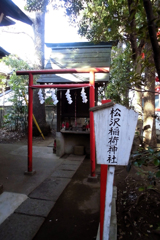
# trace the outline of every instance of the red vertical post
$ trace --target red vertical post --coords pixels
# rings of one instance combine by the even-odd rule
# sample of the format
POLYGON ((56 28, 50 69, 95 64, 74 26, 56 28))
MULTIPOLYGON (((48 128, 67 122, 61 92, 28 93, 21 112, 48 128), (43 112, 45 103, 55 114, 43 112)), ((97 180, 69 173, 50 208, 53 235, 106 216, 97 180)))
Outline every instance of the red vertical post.
POLYGON ((28 173, 32 173, 32 129, 33 123, 32 119, 33 109, 33 89, 31 88, 33 84, 33 76, 30 72, 29 74, 29 87, 28 92, 29 96, 28 109, 28 173))
MULTIPOLYGON (((95 177, 95 139, 94 124, 94 120, 93 113, 94 112, 90 111, 90 153, 91 169, 91 177, 95 177)), ((90 89, 90 108, 94 107, 95 105, 95 74, 92 70, 90 73, 90 86, 91 84, 90 89)))
POLYGON ((100 240, 104 239, 103 238, 103 231, 104 219, 105 203, 105 199, 106 187, 107 177, 108 165, 106 165, 102 164, 101 166, 101 170, 100 185, 100 240))
MULTIPOLYGON (((101 170, 100 187, 100 240, 104 239, 103 238, 103 231, 104 219, 105 203, 105 199, 106 187, 107 177, 108 165, 101 164, 101 170)), ((109 102, 111 102, 111 100, 102 100, 102 104, 109 102)))

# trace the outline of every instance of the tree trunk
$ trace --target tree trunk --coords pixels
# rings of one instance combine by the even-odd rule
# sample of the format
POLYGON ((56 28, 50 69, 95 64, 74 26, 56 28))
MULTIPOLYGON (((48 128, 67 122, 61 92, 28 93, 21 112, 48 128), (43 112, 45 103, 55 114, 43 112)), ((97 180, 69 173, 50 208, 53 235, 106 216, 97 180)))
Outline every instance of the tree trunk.
POLYGON ((44 69, 44 38, 45 16, 45 12, 36 12, 35 15, 34 24, 33 29, 34 27, 34 33, 35 37, 34 40, 35 48, 35 52, 36 58, 35 67, 39 69, 44 69))
POLYGON ((145 71, 146 79, 146 83, 145 90, 150 91, 152 92, 145 92, 144 95, 144 111, 143 130, 143 134, 145 147, 147 147, 149 146, 153 148, 157 147, 156 131, 155 124, 155 92, 155 73, 154 60, 152 52, 152 48, 151 43, 146 43, 145 47, 147 51, 146 52, 146 57, 148 57, 148 59, 149 63, 153 63, 153 66, 146 68, 146 73, 145 71))
MULTIPOLYGON (((132 152, 137 151, 139 147, 142 143, 143 140, 142 135, 143 122, 142 115, 142 93, 141 88, 137 86, 138 87, 135 87, 134 105, 134 109, 139 115, 138 114, 138 119, 136 129, 136 133, 134 139, 133 145, 132 148, 132 152)), ((136 63, 136 61, 135 60, 134 65, 137 66, 136 69, 136 73, 139 74, 141 73, 141 67, 140 63, 136 63)))
MULTIPOLYGON (((45 23, 45 17, 46 7, 48 2, 47 0, 42 4, 44 4, 42 9, 41 12, 36 12, 35 15, 34 24, 33 29, 34 27, 35 43, 35 53, 36 57, 35 68, 38 69, 44 69, 44 43, 45 23)), ((44 135, 47 135, 50 130, 50 128, 47 124, 46 122, 45 103, 44 104, 40 104, 39 98, 37 92, 38 94, 38 90, 34 90, 33 99, 33 112, 36 119, 44 135)), ((38 135, 39 133, 35 125, 34 124, 33 133, 34 135, 38 135)))
MULTIPOLYGON (((141 73, 141 64, 137 61, 141 54, 144 45, 144 41, 142 38, 138 46, 136 31, 136 26, 135 11, 133 7, 135 3, 136 4, 134 0, 128 0, 128 8, 129 12, 130 20, 129 24, 131 29, 131 33, 129 34, 129 38, 131 45, 132 53, 132 57, 134 64, 135 70, 136 68, 136 73, 140 75, 141 73)), ((138 136, 137 140, 141 138, 142 129, 143 125, 142 114, 142 99, 141 86, 139 87, 137 87, 135 93, 135 106, 134 104, 135 111, 139 113, 139 114, 136 131, 138 132, 138 136)), ((139 145, 138 140, 137 142, 137 146, 139 145)))
MULTIPOLYGON (((136 88, 135 95, 135 102, 134 107, 135 111, 139 114, 138 119, 136 130, 137 133, 138 131, 138 136, 140 137, 142 133, 143 122, 142 115, 142 96, 141 87, 136 87, 135 90, 136 88)), ((135 60, 136 72, 137 74, 141 74, 141 67, 140 63, 136 63, 136 62, 135 60)))

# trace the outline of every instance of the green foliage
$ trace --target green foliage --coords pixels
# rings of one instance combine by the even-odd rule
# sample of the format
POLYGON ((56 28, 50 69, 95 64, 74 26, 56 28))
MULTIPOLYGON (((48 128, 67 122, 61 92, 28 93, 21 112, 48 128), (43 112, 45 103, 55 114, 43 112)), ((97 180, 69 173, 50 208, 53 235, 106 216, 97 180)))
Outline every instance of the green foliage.
POLYGON ((45 104, 48 105, 53 105, 53 101, 51 96, 45 99, 45 104))
POLYGON ((130 46, 128 43, 127 45, 123 44, 122 48, 114 47, 112 48, 111 57, 111 64, 110 77, 108 85, 107 85, 105 94, 107 99, 112 99, 115 103, 119 103, 126 106, 129 106, 129 90, 134 90, 136 86, 137 87, 141 87, 141 86, 145 85, 145 78, 143 77, 144 69, 148 67, 154 67, 149 63, 147 58, 143 59, 142 60, 141 56, 137 58, 137 63, 141 65, 141 72, 137 74, 136 67, 133 68, 133 62, 131 50, 130 46))
POLYGON ((28 76, 24 76, 22 75, 18 76, 16 75, 16 71, 21 70, 30 70, 31 68, 28 63, 27 63, 21 59, 14 55, 9 55, 9 56, 2 58, 2 60, 6 65, 10 67, 12 71, 12 75, 10 77, 10 86, 14 89, 18 88, 19 89, 24 89, 24 86, 28 85, 28 76))
POLYGON ((137 174, 142 176, 147 176, 148 182, 149 182, 147 186, 148 187, 143 186, 139 188, 139 191, 144 191, 145 189, 149 189, 154 188, 154 187, 156 184, 156 180, 159 180, 160 176, 160 150, 154 149, 153 149, 150 147, 146 148, 148 149, 143 149, 141 146, 137 151, 132 154, 130 158, 130 164, 136 166, 138 171, 137 174), (154 167, 154 171, 146 170, 147 168, 144 170, 143 166, 148 167, 146 166, 150 166, 154 167))
POLYGON ((155 150, 150 147, 149 146, 146 150, 142 150, 140 147, 138 151, 133 153, 131 156, 132 159, 132 157, 137 160, 134 161, 134 165, 140 167, 143 165, 148 166, 150 164, 152 164, 156 166, 156 167, 160 166, 160 151, 155 150))
POLYGON ((37 0, 26 0, 26 4, 25 9, 26 10, 30 12, 35 11, 42 11, 46 8, 45 7, 49 2, 49 0, 39 0, 41 1, 37 0))
POLYGON ((19 127, 19 126, 23 128, 24 129, 26 125, 26 121, 27 107, 24 100, 24 95, 26 95, 28 91, 28 76, 22 76, 24 75, 17 76, 16 73, 17 70, 28 70, 32 68, 25 62, 14 55, 10 55, 10 56, 5 57, 1 60, 12 69, 12 75, 10 76, 9 83, 10 86, 13 91, 13 96, 9 99, 12 103, 12 108, 9 113, 5 116, 4 121, 5 126, 11 127, 13 129, 14 127, 17 131, 19 127))
POLYGON ((78 23, 79 27, 79 34, 86 37, 92 41, 98 41, 119 40, 128 41, 131 33, 133 33, 142 38, 142 37, 146 36, 146 29, 147 25, 146 21, 145 12, 143 6, 143 1, 137 1, 133 0, 129 8, 129 1, 125 0, 110 0, 106 1, 102 0, 87 0, 83 1, 65 0, 62 2, 65 2, 66 14, 69 15, 74 22, 78 23), (135 20, 135 24, 132 30, 131 28, 131 23, 134 18, 135 20), (74 21, 76 17, 77 21, 74 21))
POLYGON ((112 99, 114 102, 122 104, 127 106, 129 101, 128 92, 129 92, 129 88, 131 88, 132 73, 134 73, 131 71, 132 65, 131 52, 129 47, 124 48, 120 48, 114 47, 112 50, 111 62, 110 79, 106 89, 106 96, 108 99, 112 99))

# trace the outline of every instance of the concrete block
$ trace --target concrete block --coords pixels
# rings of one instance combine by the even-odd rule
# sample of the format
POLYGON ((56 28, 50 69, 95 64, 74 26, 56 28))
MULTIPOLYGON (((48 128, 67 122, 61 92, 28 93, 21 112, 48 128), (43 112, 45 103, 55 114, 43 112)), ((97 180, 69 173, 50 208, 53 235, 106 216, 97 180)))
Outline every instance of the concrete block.
POLYGON ((70 181, 72 179, 66 178, 48 178, 37 187, 29 196, 31 198, 41 199, 45 200, 56 201, 59 197, 63 191, 70 181))
POLYGON ((31 172, 26 171, 25 170, 24 175, 32 176, 37 173, 36 172, 35 170, 34 170, 31 172))
POLYGON ((84 146, 75 146, 74 149, 74 154, 77 155, 84 155, 84 146))
POLYGON ((64 148, 64 138, 61 132, 56 132, 56 155, 60 157, 65 153, 64 148))
POLYGON ((31 215, 45 217, 47 217, 49 213, 53 207, 55 203, 56 202, 43 200, 35 199, 31 199, 29 198, 21 204, 16 210, 15 212, 18 213, 26 214, 31 215))
POLYGON ((3 240, 32 240, 35 235, 44 221, 44 218, 35 216, 31 216, 20 214, 14 213, 3 222, 0 226, 0 239, 3 240))
POLYGON ((98 176, 99 175, 95 175, 93 178, 91 175, 89 175, 87 181, 91 183, 97 183, 99 181, 98 176))

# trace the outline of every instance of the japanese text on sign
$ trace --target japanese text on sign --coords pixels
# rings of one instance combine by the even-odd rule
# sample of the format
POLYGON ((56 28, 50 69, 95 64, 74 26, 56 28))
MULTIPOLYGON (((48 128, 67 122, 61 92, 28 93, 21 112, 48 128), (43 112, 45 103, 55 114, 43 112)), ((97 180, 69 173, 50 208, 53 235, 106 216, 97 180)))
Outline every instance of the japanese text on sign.
POLYGON ((113 107, 110 112, 109 133, 108 131, 109 138, 108 145, 108 157, 107 161, 110 165, 110 163, 115 164, 117 163, 117 154, 119 138, 120 130, 121 124, 120 126, 121 114, 121 110, 118 108, 114 109, 113 107))

